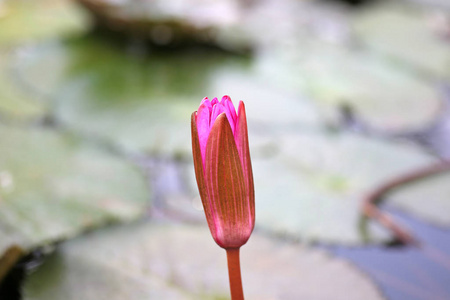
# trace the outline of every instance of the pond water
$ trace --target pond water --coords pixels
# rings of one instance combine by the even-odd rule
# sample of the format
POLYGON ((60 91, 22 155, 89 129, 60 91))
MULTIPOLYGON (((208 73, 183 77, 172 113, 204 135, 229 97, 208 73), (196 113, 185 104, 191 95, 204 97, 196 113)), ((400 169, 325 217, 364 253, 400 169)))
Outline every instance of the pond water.
POLYGON ((377 281, 388 299, 446 299, 450 298, 450 289, 448 283, 450 279, 450 255, 449 230, 432 226, 392 209, 389 212, 398 220, 413 232, 421 243, 420 247, 393 246, 389 247, 380 247, 370 246, 361 248, 333 247, 328 248, 335 255, 348 259, 360 267, 377 281))

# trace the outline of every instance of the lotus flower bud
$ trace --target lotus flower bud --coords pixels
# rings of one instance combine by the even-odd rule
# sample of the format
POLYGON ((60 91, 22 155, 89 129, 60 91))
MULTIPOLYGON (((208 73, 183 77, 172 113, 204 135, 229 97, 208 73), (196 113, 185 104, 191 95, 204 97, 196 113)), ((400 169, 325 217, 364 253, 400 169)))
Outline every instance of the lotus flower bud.
POLYGON ((219 246, 226 249, 238 248, 245 244, 253 231, 255 220, 254 190, 252 170, 248 142, 247 124, 244 103, 240 101, 237 113, 229 96, 224 96, 220 102, 215 98, 211 101, 207 98, 203 99, 198 110, 191 115, 192 144, 195 172, 200 195, 209 228, 214 239, 219 246))

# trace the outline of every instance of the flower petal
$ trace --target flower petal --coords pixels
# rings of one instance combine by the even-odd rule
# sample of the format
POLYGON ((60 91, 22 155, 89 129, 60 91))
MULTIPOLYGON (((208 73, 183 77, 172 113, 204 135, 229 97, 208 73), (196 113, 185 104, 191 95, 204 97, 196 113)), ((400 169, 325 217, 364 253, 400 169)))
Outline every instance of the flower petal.
MULTIPOLYGON (((202 103, 199 108, 196 117, 196 123, 199 139, 200 147, 202 156, 202 160, 204 163, 206 145, 210 130, 210 125, 211 121, 210 119, 212 107, 209 101, 202 101, 202 103)), ((204 100, 207 99, 206 97, 204 100)))
POLYGON ((217 103, 217 104, 213 106, 212 110, 210 123, 210 127, 213 127, 213 125, 215 121, 220 114, 225 112, 225 108, 221 103, 217 103))
POLYGON ((207 107, 208 107, 210 114, 212 111, 212 105, 209 99, 207 98, 209 97, 204 97, 206 98, 203 98, 200 104, 201 107, 203 104, 207 107))
POLYGON ((236 111, 234 106, 229 96, 225 95, 222 99, 220 103, 222 104, 225 109, 226 114, 233 132, 233 135, 235 131, 235 127, 237 119, 236 111))
POLYGON ((246 243, 253 229, 253 224, 249 225, 249 219, 251 219, 251 211, 248 200, 248 192, 246 186, 240 159, 231 128, 225 113, 223 113, 218 116, 211 129, 206 149, 205 164, 205 178, 210 202, 205 204, 205 210, 211 210, 212 224, 208 221, 211 232, 218 245, 224 248, 237 248, 246 243))
POLYGON ((217 97, 214 97, 212 101, 211 99, 211 105, 213 106, 217 104, 218 103, 220 102, 218 101, 217 97))
POLYGON ((195 173, 198 187, 201 199, 205 209, 204 210, 206 217, 207 221, 211 229, 211 232, 215 231, 215 229, 211 228, 215 224, 212 218, 211 211, 209 208, 209 201, 205 177, 204 160, 202 159, 201 148, 198 135, 196 118, 197 116, 197 112, 193 112, 191 116, 191 127, 192 145, 194 165, 195 173))
POLYGON ((248 196, 249 207, 251 215, 252 228, 254 227, 255 219, 255 213, 254 186, 250 154, 249 147, 248 135, 247 122, 245 108, 244 104, 241 100, 239 103, 237 120, 236 129, 234 136, 242 167, 246 186, 248 193, 247 198, 248 196))

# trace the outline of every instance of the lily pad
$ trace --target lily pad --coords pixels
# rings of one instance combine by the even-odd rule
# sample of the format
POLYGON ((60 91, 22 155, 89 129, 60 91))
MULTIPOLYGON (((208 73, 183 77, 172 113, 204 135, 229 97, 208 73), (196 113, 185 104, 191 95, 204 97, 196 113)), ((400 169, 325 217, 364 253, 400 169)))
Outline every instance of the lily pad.
POLYGON ((440 17, 437 12, 435 12, 418 7, 392 2, 382 2, 380 5, 355 16, 352 25, 357 36, 363 43, 380 54, 389 58, 394 61, 403 63, 405 67, 413 71, 418 71, 430 76, 430 74, 432 79, 450 79, 450 42, 440 35, 437 28, 433 28, 433 23, 437 23, 440 17))
POLYGON ((450 10, 450 5, 448 1, 444 0, 406 0, 413 3, 420 4, 434 8, 448 10, 450 10))
POLYGON ((156 51, 144 58, 128 54, 119 48, 91 36, 81 39, 63 43, 55 43, 36 48, 33 55, 21 59, 20 74, 23 80, 42 94, 51 95, 49 100, 55 108, 54 112, 57 119, 70 128, 82 134, 100 137, 114 143, 131 152, 150 153, 163 155, 186 154, 190 156, 191 149, 189 117, 197 108, 203 97, 220 97, 228 93, 235 102, 245 100, 248 108, 254 107, 259 111, 251 117, 259 124, 291 125, 292 127, 317 126, 319 118, 310 102, 278 89, 273 89, 263 82, 253 79, 249 67, 251 60, 247 57, 232 55, 212 50, 193 49, 182 52, 161 53, 156 51), (42 69, 51 74, 50 78, 41 76, 42 69), (273 109, 274 99, 280 103, 280 109, 273 109), (284 110, 288 105, 291 110, 284 110))
POLYGON ((13 120, 28 120, 40 117, 45 113, 45 105, 39 102, 35 99, 31 99, 31 95, 19 88, 17 83, 14 83, 10 61, 13 55, 9 52, 0 49, 0 118, 12 119, 13 120))
POLYGON ((440 96, 434 84, 429 83, 416 74, 400 68, 367 52, 351 49, 338 45, 324 42, 306 35, 297 37, 289 44, 263 52, 256 62, 257 73, 267 81, 275 82, 279 87, 292 92, 307 94, 314 100, 318 107, 322 116, 332 122, 337 122, 340 116, 337 108, 344 104, 351 105, 366 120, 377 127, 389 130, 409 130, 422 127, 433 120, 440 108, 440 96))
POLYGON ((123 0, 119 1, 111 0, 78 0, 78 2, 88 10, 95 20, 97 26, 105 30, 127 38, 132 37, 145 41, 149 41, 156 45, 173 46, 199 44, 213 44, 229 50, 246 51, 251 47, 239 25, 243 15, 248 12, 243 9, 245 5, 239 1, 221 0, 197 0, 186 2, 181 1, 147 0, 138 1, 123 0))
POLYGON ((81 32, 85 30, 88 24, 84 15, 75 5, 73 1, 65 0, 43 0, 37 1, 15 0, 7 0, 0 3, 0 20, 2 29, 0 32, 0 46, 12 46, 53 37, 81 32))
POLYGON ((8 127, 0 125, 0 137, 2 144, 0 151, 0 256, 7 249, 15 245, 20 246, 25 252, 38 246, 76 236, 81 232, 115 221, 130 221, 143 215, 149 204, 149 198, 146 182, 136 168, 123 160, 73 136, 44 129, 27 129, 8 127))
POLYGON ((450 211, 450 175, 447 171, 446 173, 430 176, 414 183, 401 187, 389 194, 386 198, 387 204, 405 210, 430 223, 440 226, 450 226, 450 216, 448 212, 450 211))
POLYGON ((255 161, 254 172, 259 226, 264 229, 290 235, 311 241, 335 243, 358 244, 368 240, 373 242, 385 240, 390 236, 376 224, 371 224, 367 237, 357 229, 361 216, 361 207, 364 197, 372 188, 381 184, 386 180, 432 162, 432 158, 424 154, 418 149, 405 145, 385 142, 347 134, 310 134, 300 133, 295 135, 287 135, 277 141, 280 149, 279 155, 273 159, 263 162, 255 161))
MULTIPOLYGON (((225 251, 217 246, 213 241, 208 230, 203 227, 164 225, 145 223, 126 227, 103 230, 69 242, 61 246, 58 252, 29 278, 25 286, 25 299, 47 300, 60 299, 82 299, 86 300, 111 299, 229 299, 229 293, 225 251)), ((366 276, 349 263, 331 257, 323 251, 302 246, 282 243, 253 234, 248 244, 241 251, 241 261, 244 290, 247 299, 359 299, 384 299, 379 291, 366 276)))

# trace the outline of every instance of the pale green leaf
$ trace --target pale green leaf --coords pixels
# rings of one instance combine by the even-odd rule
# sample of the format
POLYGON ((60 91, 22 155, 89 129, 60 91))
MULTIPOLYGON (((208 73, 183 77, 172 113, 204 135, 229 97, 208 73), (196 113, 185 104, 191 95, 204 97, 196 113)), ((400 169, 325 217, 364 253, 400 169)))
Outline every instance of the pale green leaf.
POLYGON ((139 171, 128 162, 96 147, 73 136, 44 129, 22 129, 0 125, 0 138, 2 145, 0 152, 0 255, 14 243, 27 251, 35 247, 72 237, 86 230, 115 221, 130 221, 143 215, 149 204, 149 197, 145 181, 139 171))
POLYGON ((401 186, 386 197, 386 203, 395 207, 397 207, 409 212, 422 219, 439 226, 450 226, 450 177, 449 172, 427 177, 421 180, 405 186, 401 186))
POLYGON ((367 52, 356 49, 351 49, 339 44, 330 44, 308 36, 299 36, 289 45, 274 47, 269 51, 263 52, 263 56, 258 58, 256 65, 259 74, 268 82, 275 83, 281 88, 294 92, 309 95, 315 102, 320 114, 326 120, 335 124, 340 118, 338 107, 344 105, 350 105, 358 115, 375 127, 382 129, 395 131, 421 127, 433 120, 440 108, 440 95, 434 83, 428 82, 413 72, 398 67, 367 52))
POLYGON ((2 30, 0 32, 0 47, 5 46, 13 46, 42 40, 67 34, 71 34, 81 32, 85 30, 87 26, 87 20, 83 13, 74 3, 74 1, 66 0, 41 0, 37 1, 17 0, 7 0, 0 3, 0 22, 2 30))
MULTIPOLYGON (((228 280, 225 251, 214 243, 208 229, 201 227, 145 224, 102 230, 66 243, 35 273, 28 280, 25 286, 25 299, 41 300, 78 299, 88 300, 157 299, 229 299, 228 280)), ((383 299, 379 291, 365 275, 347 262, 331 257, 323 251, 309 248, 299 245, 277 242, 254 233, 247 245, 241 248, 241 263, 245 298, 254 300, 299 299, 374 300, 383 299)))
POLYGON ((450 78, 450 44, 445 37, 445 30, 448 30, 443 23, 446 15, 444 11, 427 9, 419 6, 410 6, 389 1, 382 3, 375 7, 354 16, 352 25, 359 40, 376 53, 392 61, 397 63, 412 72, 416 72, 422 75, 429 76, 428 78, 441 80, 446 78, 450 78))
POLYGON ((11 52, 4 50, 0 50, 0 117, 10 120, 30 120, 41 117, 45 112, 45 104, 39 102, 37 97, 25 89, 19 83, 17 79, 14 75, 14 71, 12 61, 13 56, 11 52))

